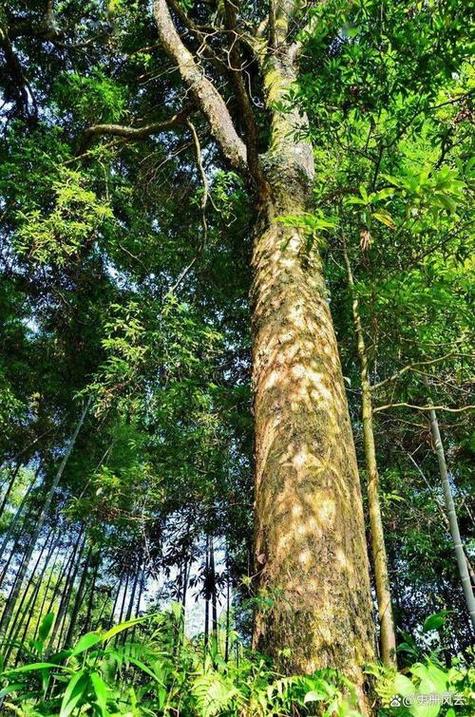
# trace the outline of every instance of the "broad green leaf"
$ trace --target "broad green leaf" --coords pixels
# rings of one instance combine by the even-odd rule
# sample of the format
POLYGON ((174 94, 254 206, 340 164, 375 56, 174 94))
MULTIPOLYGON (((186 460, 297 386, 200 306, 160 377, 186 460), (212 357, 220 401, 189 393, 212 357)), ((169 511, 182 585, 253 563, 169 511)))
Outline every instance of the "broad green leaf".
POLYGON ((89 681, 89 676, 85 670, 81 670, 74 674, 68 684, 65 691, 61 705, 59 717, 68 717, 77 705, 87 688, 89 681))
POLYGON ((449 611, 444 610, 431 615, 424 621, 423 626, 423 631, 427 632, 438 629, 443 626, 449 613, 449 611))
POLYGON ((327 695, 323 693, 315 691, 316 690, 312 690, 308 692, 307 692, 304 697, 304 704, 306 704, 310 702, 320 701, 324 699, 327 695))
POLYGON ((399 672, 395 677, 394 683, 396 692, 404 697, 412 695, 416 693, 416 688, 409 678, 399 672))
POLYGON ((71 656, 76 656, 87 650, 91 647, 103 640, 103 638, 99 632, 91 632, 82 636, 77 643, 71 652, 71 656))

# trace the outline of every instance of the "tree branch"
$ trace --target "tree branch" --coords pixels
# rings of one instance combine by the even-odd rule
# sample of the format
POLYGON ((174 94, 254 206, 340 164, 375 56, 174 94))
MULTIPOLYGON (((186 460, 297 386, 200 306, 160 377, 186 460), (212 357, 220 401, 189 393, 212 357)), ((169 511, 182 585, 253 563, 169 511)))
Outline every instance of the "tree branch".
POLYGON ((469 405, 457 408, 453 408, 442 405, 434 406, 436 405, 430 405, 420 406, 403 402, 388 404, 376 407, 373 410, 374 413, 384 411, 390 408, 404 407, 421 411, 426 411, 437 410, 452 413, 460 413, 469 410, 475 410, 475 405, 469 405))
POLYGON ((89 145, 92 140, 96 137, 104 135, 110 135, 132 140, 138 140, 143 139, 151 135, 174 128, 185 123, 190 108, 187 108, 167 119, 161 122, 155 122, 143 126, 137 127, 115 124, 99 124, 90 126, 84 131, 80 151, 81 154, 89 145))
MULTIPOLYGON (((396 372, 391 376, 379 382, 372 385, 372 390, 380 389, 383 386, 396 380, 407 372, 416 369, 417 367, 431 365, 445 360, 454 356, 454 352, 453 351, 441 357, 435 359, 423 361, 416 362, 408 365, 404 367, 400 370, 396 372)), ((463 356, 465 354, 459 354, 463 356)))
POLYGON ((259 165, 258 152, 257 129, 254 114, 246 87, 243 79, 242 70, 242 60, 239 45, 239 37, 237 33, 237 20, 236 7, 232 0, 224 0, 224 4, 225 12, 224 16, 226 29, 230 32, 232 40, 228 54, 233 83, 236 91, 238 105, 241 112, 246 130, 246 142, 248 163, 250 172, 258 185, 263 183, 262 173, 259 165))
POLYGON ((192 93, 209 124, 213 135, 227 159, 234 167, 242 170, 247 168, 247 151, 244 143, 239 136, 235 128, 229 111, 223 98, 195 60, 192 54, 184 45, 176 29, 170 14, 166 0, 154 0, 154 15, 162 45, 169 56, 176 64, 181 77, 192 93))

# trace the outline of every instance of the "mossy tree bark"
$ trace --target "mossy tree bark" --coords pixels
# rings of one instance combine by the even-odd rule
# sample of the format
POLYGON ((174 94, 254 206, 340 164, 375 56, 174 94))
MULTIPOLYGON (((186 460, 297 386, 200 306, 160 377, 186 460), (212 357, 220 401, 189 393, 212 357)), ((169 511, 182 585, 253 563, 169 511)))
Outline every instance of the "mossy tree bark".
POLYGON ((339 667, 359 685, 363 684, 362 665, 374 656, 368 567, 359 479, 339 357, 319 256, 303 259, 301 252, 302 242, 298 230, 285 228, 275 220, 278 214, 303 211, 308 193, 304 193, 295 163, 283 155, 278 180, 269 179, 271 194, 266 207, 266 226, 256 239, 253 262, 255 277, 253 295, 253 374, 255 434, 255 517, 256 567, 260 594, 272 598, 272 608, 259 610, 256 617, 254 645, 273 655, 287 671, 308 672, 323 667, 339 667))

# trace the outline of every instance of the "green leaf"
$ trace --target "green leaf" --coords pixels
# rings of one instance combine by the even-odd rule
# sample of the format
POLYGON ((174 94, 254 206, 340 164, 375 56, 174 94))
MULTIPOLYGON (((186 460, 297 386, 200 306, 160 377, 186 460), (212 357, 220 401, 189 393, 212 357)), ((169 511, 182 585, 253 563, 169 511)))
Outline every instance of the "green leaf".
POLYGON ((96 700, 103 717, 106 717, 107 713, 107 704, 108 688, 106 684, 99 673, 95 672, 90 675, 92 687, 96 696, 96 700))
POLYGON ((71 656, 76 656, 87 650, 99 642, 100 642, 104 639, 99 632, 91 632, 82 636, 79 640, 76 645, 71 652, 71 656))
POLYGON ((146 617, 142 618, 138 618, 132 619, 126 622, 121 623, 113 627, 105 633, 100 637, 100 641, 104 642, 110 639, 116 635, 142 622, 148 618, 146 617))
POLYGON ((445 624, 447 616, 450 612, 446 610, 445 610, 432 614, 424 621, 423 626, 423 632, 429 632, 433 630, 437 630, 445 624))
POLYGON ((365 187, 361 184, 359 187, 360 194, 365 204, 367 204, 369 199, 367 191, 365 187))
POLYGON ((157 682, 158 678, 156 674, 146 665, 135 657, 130 657, 129 659, 130 663, 134 664, 134 665, 154 679, 157 682))
POLYGON ((0 691, 0 699, 7 695, 12 693, 13 692, 22 690, 25 686, 21 683, 14 683, 9 685, 8 685, 1 690, 0 691))
POLYGON ((323 693, 321 693, 314 690, 310 690, 312 691, 307 692, 304 697, 304 704, 306 704, 310 702, 320 701, 324 699, 328 696, 323 693))
POLYGON ((68 717, 77 705, 87 688, 89 681, 89 676, 85 670, 81 670, 73 675, 66 688, 61 705, 59 717, 68 717))
POLYGON ((395 677, 394 683, 397 693, 405 697, 410 696, 416 693, 416 688, 409 678, 399 672, 395 677))
POLYGON ((375 212, 371 215, 380 222, 392 229, 396 228, 394 221, 391 216, 388 212, 383 210, 379 210, 378 212, 375 212))
POLYGON ((37 663, 32 663, 16 668, 7 671, 3 673, 3 676, 7 676, 11 674, 23 673, 46 669, 50 668, 59 669, 63 670, 70 671, 69 668, 57 664, 44 662, 39 662, 37 663))
POLYGON ((55 615, 53 612, 49 612, 43 619, 39 628, 38 634, 40 642, 44 643, 50 633, 52 627, 55 619, 55 615))
POLYGON ((394 187, 387 187, 373 193, 370 195, 371 201, 381 201, 390 197, 394 195, 395 191, 394 187))

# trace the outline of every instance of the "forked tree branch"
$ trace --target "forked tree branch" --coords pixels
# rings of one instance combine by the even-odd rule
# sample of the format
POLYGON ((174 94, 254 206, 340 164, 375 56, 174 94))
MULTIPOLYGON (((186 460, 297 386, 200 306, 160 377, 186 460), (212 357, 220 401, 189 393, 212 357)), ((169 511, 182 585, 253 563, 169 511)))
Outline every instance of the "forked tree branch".
POLYGON ((260 169, 258 157, 258 149, 257 128, 251 102, 246 88, 241 69, 242 65, 242 60, 239 45, 239 36, 237 32, 237 18, 236 7, 233 0, 224 0, 224 16, 226 29, 230 32, 231 44, 228 54, 233 83, 236 91, 236 95, 239 108, 242 115, 246 132, 246 139, 247 155, 250 173, 259 185, 263 182, 260 169))
POLYGON ((213 135, 227 159, 234 167, 242 170, 247 169, 247 151, 244 143, 239 136, 234 125, 229 111, 223 98, 210 80, 205 76, 204 72, 191 53, 183 43, 172 20, 166 0, 154 0, 154 15, 162 45, 169 56, 176 64, 182 80, 188 86, 209 124, 213 135))

